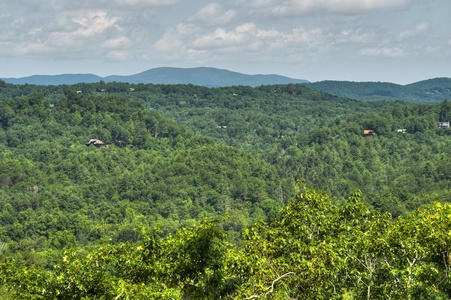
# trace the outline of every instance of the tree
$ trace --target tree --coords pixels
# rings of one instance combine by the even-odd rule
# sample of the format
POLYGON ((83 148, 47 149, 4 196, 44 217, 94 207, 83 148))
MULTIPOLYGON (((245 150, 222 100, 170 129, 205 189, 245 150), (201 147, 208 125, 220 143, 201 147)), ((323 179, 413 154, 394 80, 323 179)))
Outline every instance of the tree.
POLYGON ((65 251, 61 260, 51 272, 34 267, 26 268, 16 265, 14 261, 0 262, 0 282, 15 299, 128 299, 220 299, 234 292, 233 278, 228 278, 224 268, 228 247, 224 240, 224 232, 219 229, 217 221, 205 221, 192 228, 181 230, 177 234, 163 238, 158 237, 157 232, 146 234, 144 239, 137 243, 121 243, 114 245, 103 245, 88 253, 71 251, 65 251))
POLYGON ((439 109, 439 122, 450 122, 451 120, 451 102, 447 100, 445 100, 440 104, 439 109))

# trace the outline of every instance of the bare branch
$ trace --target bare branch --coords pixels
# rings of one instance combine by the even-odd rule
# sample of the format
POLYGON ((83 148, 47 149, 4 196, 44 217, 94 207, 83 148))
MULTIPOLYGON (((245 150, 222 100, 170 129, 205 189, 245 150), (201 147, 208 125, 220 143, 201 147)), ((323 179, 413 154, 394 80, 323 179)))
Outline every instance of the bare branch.
POLYGON ((280 280, 288 276, 295 275, 295 273, 293 272, 289 272, 287 273, 286 273, 278 277, 277 279, 273 280, 273 281, 270 287, 268 293, 267 291, 266 295, 273 292, 275 284, 280 280))
POLYGON ((113 299, 116 300, 117 300, 123 295, 124 291, 123 289, 120 294, 119 294, 113 299))
POLYGON ((445 265, 445 276, 437 285, 438 288, 443 282, 444 281, 448 278, 449 268, 447 263, 449 255, 447 251, 443 251, 442 253, 444 265, 445 265))
MULTIPOLYGON (((268 291, 265 294, 265 296, 273 292, 274 291, 274 287, 277 282, 284 278, 296 274, 293 272, 288 272, 280 276, 274 280, 272 282, 270 287, 268 287, 268 291)), ((262 296, 256 295, 253 295, 244 299, 246 300, 250 300, 259 298, 262 296)))

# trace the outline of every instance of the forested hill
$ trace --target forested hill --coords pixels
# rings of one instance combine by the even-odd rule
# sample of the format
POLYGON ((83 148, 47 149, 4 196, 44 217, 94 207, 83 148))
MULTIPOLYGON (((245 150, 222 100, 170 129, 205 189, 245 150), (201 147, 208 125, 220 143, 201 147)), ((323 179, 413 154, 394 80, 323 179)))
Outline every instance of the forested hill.
POLYGON ((277 167, 282 191, 289 191, 290 179, 304 178, 314 187, 326 191, 337 200, 344 200, 355 188, 364 191, 364 200, 372 205, 397 216, 433 200, 448 201, 450 197, 451 178, 447 175, 448 159, 451 153, 447 144, 451 143, 450 130, 437 128, 437 121, 451 121, 451 106, 449 100, 438 104, 417 104, 400 101, 381 101, 363 102, 341 98, 309 89, 303 85, 276 85, 253 88, 245 87, 231 87, 214 89, 192 86, 173 85, 169 86, 143 86, 129 95, 142 101, 152 108, 192 130, 246 151, 258 151, 268 162, 277 167), (364 130, 375 130, 376 136, 363 137, 364 130))
MULTIPOLYGON (((74 91, 79 91, 78 97, 108 99, 112 96, 137 99, 155 114, 164 116, 175 121, 188 130, 213 138, 216 142, 223 143, 253 154, 257 153, 277 171, 273 198, 287 200, 293 193, 293 183, 295 179, 304 178, 314 187, 328 191, 337 200, 345 199, 355 188, 364 191, 364 200, 397 216, 437 197, 445 201, 449 195, 446 188, 450 182, 443 167, 446 163, 440 163, 447 156, 448 147, 442 146, 449 142, 448 129, 437 129, 437 122, 450 120, 448 101, 438 105, 419 105, 401 101, 382 101, 362 102, 338 97, 310 89, 303 85, 273 85, 254 88, 244 86, 213 88, 190 85, 153 85, 97 82, 99 83, 56 86, 34 86, 30 85, 14 86, 5 83, 4 94, 16 95, 37 90, 43 93, 44 97, 58 105, 58 99, 74 91), (378 135, 370 138, 363 138, 364 129, 374 130, 378 135), (399 134, 397 129, 405 129, 406 134, 399 134), (435 174, 431 179, 425 180, 431 173, 435 174)), ((116 126, 90 136, 107 140, 120 139, 134 139, 129 130, 124 131, 123 126, 116 126)), ((160 135, 160 129, 153 133, 150 129, 149 135, 160 135)))
POLYGON ((296 84, 252 87, 242 86, 212 88, 190 85, 163 85, 96 82, 98 83, 54 86, 14 85, 0 82, 0 299, 283 299, 287 298, 322 299, 448 299, 451 292, 450 264, 451 188, 451 128, 438 128, 437 122, 451 122, 451 102, 444 101, 439 104, 416 104, 404 101, 364 102, 337 97, 296 84))
MULTIPOLYGON (((1 242, 7 243, 11 251, 44 251, 91 244, 107 238, 116 241, 135 241, 140 234, 136 230, 142 226, 159 225, 165 234, 203 219, 227 212, 231 218, 223 225, 233 236, 255 221, 274 216, 283 204, 278 196, 279 182, 275 168, 257 156, 214 142, 209 138, 191 133, 154 111, 146 109, 139 102, 118 96, 86 95, 72 93, 52 106, 42 95, 34 94, 18 99, 1 101, 0 106, 0 219, 1 242), (119 147, 114 145, 98 147, 84 145, 91 139, 99 139, 106 143, 116 142, 119 147)), ((30 260, 44 259, 40 256, 31 255, 30 260)))
POLYGON ((266 75, 259 74, 255 75, 244 74, 223 69, 205 67, 191 68, 186 68, 162 67, 147 70, 143 72, 131 75, 114 75, 103 77, 91 74, 72 74, 50 75, 36 75, 20 78, 3 78, 4 81, 14 84, 58 85, 66 84, 87 83, 92 83, 101 81, 108 82, 144 83, 163 84, 193 84, 203 86, 214 87, 240 85, 255 86, 270 84, 304 83, 306 80, 291 78, 274 74, 266 75))
POLYGON ((307 83, 305 84, 310 88, 343 97, 365 101, 386 100, 402 100, 420 103, 438 103, 451 97, 451 78, 436 78, 405 85, 401 85, 384 82, 360 82, 338 81, 326 81, 307 83))

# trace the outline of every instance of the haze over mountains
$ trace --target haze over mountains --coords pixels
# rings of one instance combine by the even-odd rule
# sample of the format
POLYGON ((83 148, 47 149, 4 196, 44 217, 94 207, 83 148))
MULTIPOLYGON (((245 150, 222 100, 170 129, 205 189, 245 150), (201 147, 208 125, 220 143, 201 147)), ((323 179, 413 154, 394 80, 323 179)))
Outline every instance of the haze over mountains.
POLYGON ((297 79, 274 74, 266 75, 250 75, 227 70, 208 67, 186 68, 162 67, 152 69, 133 75, 114 75, 103 77, 92 74, 35 75, 21 78, 2 78, 5 82, 15 84, 56 85, 68 84, 104 82, 124 82, 134 84, 190 84, 209 87, 244 86, 256 87, 263 85, 286 84, 306 84, 309 88, 338 96, 364 101, 387 100, 404 100, 413 102, 432 103, 437 103, 447 99, 451 99, 451 78, 444 77, 425 80, 405 85, 386 82, 366 82, 330 81, 310 82, 304 79, 297 79))
POLYGON ((361 82, 339 81, 325 81, 309 83, 306 84, 309 88, 342 97, 356 99, 362 101, 393 100, 403 100, 420 103, 437 103, 447 99, 451 99, 451 78, 437 78, 429 79, 405 85, 401 85, 387 82, 361 82))
POLYGON ((272 75, 249 75, 222 69, 210 68, 208 67, 186 68, 160 67, 162 68, 154 68, 137 74, 124 76, 116 75, 102 77, 91 74, 73 74, 51 75, 36 75, 20 78, 3 78, 3 80, 9 83, 16 84, 57 85, 63 84, 90 83, 98 82, 102 80, 106 82, 126 82, 135 84, 140 83, 149 84, 147 83, 158 84, 190 84, 211 87, 232 86, 237 85, 256 86, 272 84, 306 83, 308 80, 296 79, 283 76, 271 74, 272 75))

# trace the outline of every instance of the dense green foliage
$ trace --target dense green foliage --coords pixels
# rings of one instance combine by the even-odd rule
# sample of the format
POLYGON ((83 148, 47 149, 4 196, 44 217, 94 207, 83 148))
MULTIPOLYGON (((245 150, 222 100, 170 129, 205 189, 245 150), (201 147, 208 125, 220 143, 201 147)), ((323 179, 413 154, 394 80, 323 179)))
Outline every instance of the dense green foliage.
POLYGON ((385 82, 359 82, 337 81, 324 81, 305 84, 310 88, 335 95, 363 101, 390 100, 403 100, 420 103, 439 103, 445 98, 451 98, 451 78, 435 78, 406 85, 402 85, 385 82))
MULTIPOLYGON (((438 129, 436 122, 451 120, 451 105, 446 101, 438 105, 421 105, 398 101, 388 102, 361 102, 339 98, 310 90, 301 85, 288 85, 262 86, 258 88, 238 87, 214 89, 192 86, 161 86, 144 85, 128 95, 141 100, 154 109, 194 131, 247 151, 257 152, 270 163, 277 167, 283 193, 288 197, 292 196, 289 190, 290 182, 298 178, 305 178, 316 188, 327 191, 337 200, 345 199, 354 188, 364 191, 365 201, 396 216, 433 200, 448 201, 451 176, 447 174, 450 138, 449 129, 438 129), (362 134, 366 128, 377 131, 377 136, 365 139, 362 134), (405 133, 399 133, 397 129, 405 129, 405 133)), ((123 86, 121 90, 126 91, 128 86, 123 86)))
POLYGON ((241 230, 255 221, 274 215, 283 204, 277 194, 279 184, 275 169, 263 160, 225 145, 214 143, 210 139, 187 132, 173 122, 129 99, 113 96, 85 96, 73 93, 52 107, 41 95, 35 94, 15 100, 6 100, 0 103, 0 150, 0 200, 1 242, 6 243, 12 253, 27 255, 25 259, 30 261, 41 260, 45 266, 46 249, 61 249, 81 244, 88 245, 101 239, 110 239, 114 241, 136 241, 140 235, 134 230, 137 226, 158 224, 166 233, 204 218, 226 212, 231 216, 230 221, 223 224, 224 228, 239 235, 241 230), (91 138, 99 138, 106 142, 121 140, 126 147, 111 146, 98 148, 84 146, 91 138))
POLYGON ((242 86, 212 89, 190 85, 151 85, 102 82, 69 86, 13 86, 0 81, 0 298, 11 299, 254 299, 258 298, 345 299, 379 298, 446 299, 449 292, 448 263, 451 188, 450 159, 451 129, 437 128, 437 121, 451 121, 451 105, 449 101, 431 105, 402 102, 360 102, 313 91, 302 85, 278 85, 253 88, 242 86), (303 177, 315 190, 306 189, 302 183, 295 192, 294 181, 303 177), (84 145, 91 139, 100 139, 110 145, 97 147, 84 145), (375 135, 363 136, 364 129, 375 130, 375 135))
POLYGON ((157 231, 144 235, 141 241, 99 246, 88 252, 67 251, 51 270, 22 266, 13 259, 0 263, 0 280, 4 285, 2 296, 7 299, 243 299, 449 299, 451 284, 448 274, 450 259, 448 253, 451 237, 449 230, 451 223, 451 205, 433 203, 403 217, 393 220, 390 215, 367 209, 359 199, 359 192, 355 192, 343 205, 335 206, 328 196, 300 185, 299 194, 286 206, 280 217, 269 223, 259 223, 246 233, 244 248, 239 249, 233 248, 225 241, 224 233, 215 222, 208 221, 165 237, 159 237, 157 231))
POLYGON ((314 187, 326 191, 338 199, 343 199, 353 190, 357 188, 364 192, 366 201, 396 216, 433 200, 448 201, 450 197, 451 178, 449 174, 451 149, 447 146, 451 143, 450 129, 438 129, 436 123, 442 115, 450 115, 449 103, 445 102, 439 106, 426 106, 410 105, 400 108, 387 110, 381 113, 352 116, 327 127, 311 131, 306 138, 295 147, 289 147, 286 152, 272 159, 282 161, 287 170, 295 171, 297 177, 307 178, 314 187), (378 133, 374 136, 362 137, 363 129, 373 129, 378 133), (405 129, 405 132, 398 132, 398 129, 405 129))

